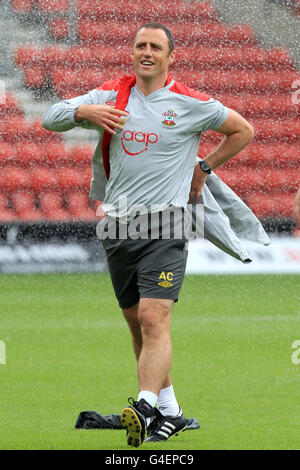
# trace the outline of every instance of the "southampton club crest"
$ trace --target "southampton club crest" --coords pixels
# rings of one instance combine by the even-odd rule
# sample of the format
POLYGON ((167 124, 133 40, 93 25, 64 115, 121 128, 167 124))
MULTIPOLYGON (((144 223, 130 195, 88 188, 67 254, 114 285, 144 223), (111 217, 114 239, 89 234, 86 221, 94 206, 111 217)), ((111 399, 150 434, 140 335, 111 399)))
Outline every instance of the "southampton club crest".
POLYGON ((163 119, 162 123, 165 127, 169 127, 170 128, 175 126, 176 124, 175 120, 173 119, 177 117, 177 115, 173 110, 169 109, 168 111, 163 113, 164 121, 163 119))

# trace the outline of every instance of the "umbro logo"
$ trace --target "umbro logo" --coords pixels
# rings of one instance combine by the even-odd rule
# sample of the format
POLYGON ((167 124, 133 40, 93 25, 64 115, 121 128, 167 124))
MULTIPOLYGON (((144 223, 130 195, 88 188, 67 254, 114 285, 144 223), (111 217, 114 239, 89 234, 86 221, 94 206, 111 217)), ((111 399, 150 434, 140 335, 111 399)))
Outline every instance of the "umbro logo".
POLYGON ((174 285, 167 281, 161 281, 163 282, 159 282, 158 285, 162 286, 164 288, 170 287, 174 285))

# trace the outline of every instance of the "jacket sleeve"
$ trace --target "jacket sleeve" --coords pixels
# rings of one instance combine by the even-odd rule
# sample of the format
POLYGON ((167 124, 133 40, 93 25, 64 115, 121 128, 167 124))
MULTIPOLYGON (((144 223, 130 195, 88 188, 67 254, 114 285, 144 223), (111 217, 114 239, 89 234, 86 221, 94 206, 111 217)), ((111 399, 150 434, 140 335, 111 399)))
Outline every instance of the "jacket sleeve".
POLYGON ((102 128, 86 121, 78 123, 75 121, 75 117, 78 106, 84 104, 104 104, 108 99, 108 93, 102 90, 94 89, 86 94, 67 100, 61 101, 51 106, 43 115, 42 120, 42 124, 44 128, 51 131, 60 132, 67 131, 76 127, 82 127, 88 129, 93 129, 101 132, 102 128))

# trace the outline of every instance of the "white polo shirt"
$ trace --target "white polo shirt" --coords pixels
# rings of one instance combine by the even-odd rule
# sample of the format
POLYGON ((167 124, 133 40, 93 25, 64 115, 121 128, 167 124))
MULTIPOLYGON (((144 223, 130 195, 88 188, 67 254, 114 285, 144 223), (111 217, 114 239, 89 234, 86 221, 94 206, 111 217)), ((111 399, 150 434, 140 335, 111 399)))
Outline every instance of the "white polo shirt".
POLYGON ((43 115, 43 126, 47 129, 55 131, 65 131, 77 126, 98 130, 100 137, 93 159, 93 175, 91 183, 90 198, 104 200, 103 208, 108 215, 119 217, 124 215, 120 199, 127 202, 124 210, 130 215, 138 207, 142 207, 141 212, 150 211, 154 204, 161 209, 172 206, 185 207, 188 201, 195 160, 202 132, 211 129, 216 130, 224 123, 228 115, 228 109, 218 101, 179 82, 172 80, 164 87, 145 97, 136 85, 132 88, 126 108, 129 115, 122 130, 116 130, 117 134, 112 136, 110 144, 110 176, 107 183, 103 169, 101 148, 103 133, 103 129, 86 122, 76 123, 74 119, 77 107, 82 104, 107 104, 112 105, 116 102, 119 80, 112 80, 100 88, 78 97, 55 104, 43 115))

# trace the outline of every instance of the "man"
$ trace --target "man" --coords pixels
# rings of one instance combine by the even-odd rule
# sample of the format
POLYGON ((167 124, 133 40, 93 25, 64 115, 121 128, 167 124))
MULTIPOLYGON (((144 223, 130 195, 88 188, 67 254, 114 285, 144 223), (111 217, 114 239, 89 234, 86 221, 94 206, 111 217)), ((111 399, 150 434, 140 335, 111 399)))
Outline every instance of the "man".
MULTIPOLYGON (((127 205, 125 210, 128 222, 136 205, 146 207, 150 213, 152 204, 158 205, 162 214, 166 208, 184 208, 189 200, 197 201, 208 174, 244 148, 253 138, 253 128, 239 114, 206 95, 175 82, 168 75, 168 67, 175 60, 174 39, 168 28, 156 23, 148 23, 137 30, 133 45, 133 59, 136 76, 108 82, 100 88, 80 97, 54 105, 43 116, 43 125, 47 130, 64 131, 79 125, 83 127, 97 129, 100 133, 100 140, 93 159, 93 175, 90 196, 95 199, 103 200, 103 171, 100 163, 102 156, 107 178, 103 207, 109 219, 121 219, 124 215, 121 209, 116 209, 122 197, 126 196, 127 205), (205 157, 201 165, 195 165, 194 158, 198 148, 201 132, 212 128, 225 135, 224 139, 212 153, 205 157), (110 105, 116 102, 116 109, 110 105)), ((106 254, 113 286, 120 305, 131 332, 134 351, 138 362, 138 375, 139 391, 137 400, 131 399, 130 404, 121 412, 121 422, 126 429, 127 444, 137 447, 142 444, 151 418, 151 431, 146 440, 154 441, 167 439, 185 429, 186 421, 176 399, 170 374, 172 351, 170 332, 170 324, 173 305, 178 298, 185 270, 187 253, 185 239, 177 240, 172 233, 169 239, 107 239, 102 241, 106 254)))

